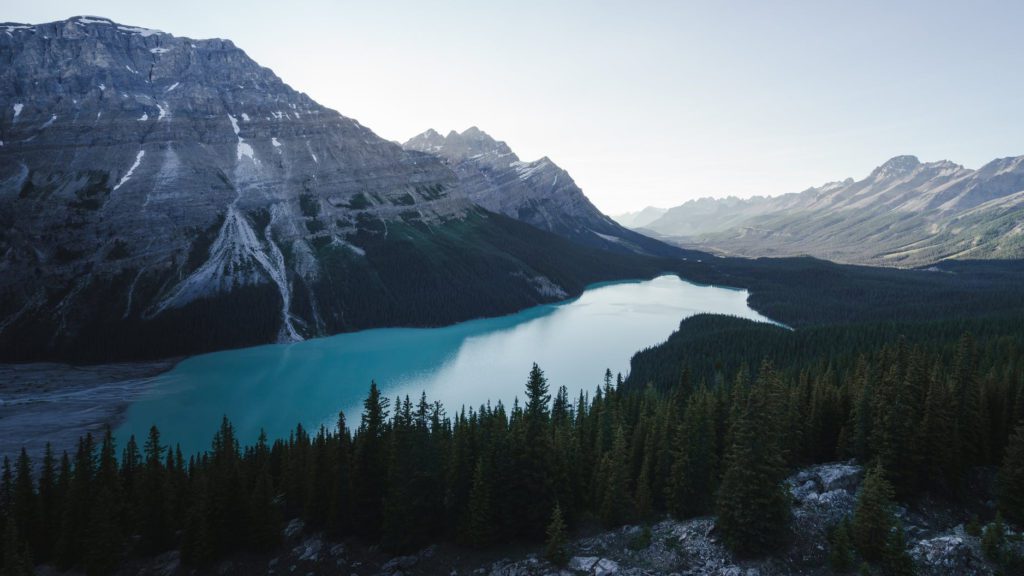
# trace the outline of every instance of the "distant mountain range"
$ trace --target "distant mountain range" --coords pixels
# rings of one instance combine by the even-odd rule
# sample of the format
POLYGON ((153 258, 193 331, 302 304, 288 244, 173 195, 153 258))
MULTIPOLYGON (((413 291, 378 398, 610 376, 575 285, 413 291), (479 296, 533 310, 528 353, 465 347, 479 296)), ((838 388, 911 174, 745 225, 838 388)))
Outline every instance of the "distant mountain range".
POLYGON ((948 259, 1024 258, 1024 156, 997 159, 974 171, 948 161, 923 163, 913 156, 898 156, 886 162, 862 180, 845 179, 801 192, 774 197, 698 199, 670 209, 658 218, 635 226, 685 247, 741 256, 779 256, 810 255, 839 262, 896 266, 920 266, 948 259))
POLYGON ((0 170, 0 359, 66 358, 84 360, 164 356, 309 337, 381 325, 433 325, 513 310, 578 294, 588 282, 653 274, 657 267, 634 254, 679 255, 685 252, 621 227, 597 212, 566 173, 548 160, 522 164, 506 147, 476 130, 442 139, 428 134, 409 142, 409 151, 292 89, 226 39, 194 40, 91 16, 44 24, 0 24, 0 170))
POLYGON ((611 217, 622 225, 633 228, 642 227, 658 219, 666 213, 667 209, 653 206, 649 206, 639 211, 622 213, 611 217))

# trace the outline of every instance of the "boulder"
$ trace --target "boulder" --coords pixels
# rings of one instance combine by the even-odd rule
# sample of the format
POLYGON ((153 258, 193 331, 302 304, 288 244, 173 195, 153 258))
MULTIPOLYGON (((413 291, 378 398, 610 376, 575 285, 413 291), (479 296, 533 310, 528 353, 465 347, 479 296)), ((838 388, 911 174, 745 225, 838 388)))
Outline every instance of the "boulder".
POLYGON ((843 490, 849 492, 854 492, 860 484, 863 478, 864 469, 860 466, 846 463, 848 464, 831 464, 819 466, 816 471, 821 486, 824 492, 829 492, 837 490, 843 490))
POLYGON ((418 561, 418 556, 409 555, 407 556, 401 556, 393 558, 387 562, 380 568, 383 573, 393 573, 399 571, 408 569, 416 565, 418 561))
POLYGON ((287 541, 295 537, 304 530, 304 522, 300 519, 296 518, 291 520, 283 530, 282 534, 287 541))
POLYGON ((307 561, 316 562, 319 558, 319 554, 323 547, 323 541, 318 535, 307 540, 293 549, 293 553, 297 556, 299 561, 307 561))

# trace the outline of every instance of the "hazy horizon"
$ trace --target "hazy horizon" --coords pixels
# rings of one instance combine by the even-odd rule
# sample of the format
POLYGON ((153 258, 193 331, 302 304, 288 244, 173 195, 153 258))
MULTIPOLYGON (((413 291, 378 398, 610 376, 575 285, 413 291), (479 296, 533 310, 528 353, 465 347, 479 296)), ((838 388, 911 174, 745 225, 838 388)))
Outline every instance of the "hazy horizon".
POLYGON ((525 161, 547 156, 569 172, 591 200, 605 212, 615 214, 651 206, 670 207, 701 197, 780 195, 848 177, 860 178, 892 156, 911 154, 929 162, 946 159, 975 169, 994 158, 1024 154, 1018 137, 1024 128, 1017 106, 1024 81, 1014 72, 1024 53, 1014 26, 1024 14, 1024 4, 1005 2, 910 2, 901 4, 817 2, 769 6, 751 2, 728 4, 571 2, 484 6, 462 1, 436 6, 404 1, 388 5, 317 1, 289 7, 270 2, 141 4, 136 2, 51 0, 6 7, 4 21, 39 23, 87 14, 194 38, 226 37, 297 90, 367 126, 385 138, 401 142, 431 127, 442 133, 474 126, 507 143, 525 161))

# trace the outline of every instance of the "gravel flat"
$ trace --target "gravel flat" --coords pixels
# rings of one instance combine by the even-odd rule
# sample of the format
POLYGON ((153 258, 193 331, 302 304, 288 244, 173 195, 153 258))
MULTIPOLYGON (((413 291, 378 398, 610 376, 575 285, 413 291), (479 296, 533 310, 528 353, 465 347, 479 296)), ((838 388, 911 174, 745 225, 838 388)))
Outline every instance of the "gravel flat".
MULTIPOLYGON (((116 427, 128 405, 141 394, 147 391, 155 376, 172 368, 178 359, 154 362, 74 366, 54 363, 0 364, 0 457, 9 456, 13 459, 24 446, 35 460, 42 454, 48 441, 58 455, 63 451, 73 452, 79 437, 87 432, 101 433, 106 425, 116 427)), ((119 450, 128 439, 118 439, 119 450)))

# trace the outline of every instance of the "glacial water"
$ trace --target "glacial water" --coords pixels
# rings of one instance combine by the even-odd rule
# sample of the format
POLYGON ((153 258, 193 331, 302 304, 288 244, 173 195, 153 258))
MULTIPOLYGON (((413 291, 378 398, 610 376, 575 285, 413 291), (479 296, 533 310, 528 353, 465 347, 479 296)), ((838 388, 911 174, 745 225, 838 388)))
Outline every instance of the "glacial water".
POLYGON ((358 426, 361 404, 373 379, 388 398, 409 395, 415 402, 424 390, 430 400, 442 400, 450 415, 461 408, 501 400, 509 407, 517 396, 522 399, 527 374, 535 361, 544 370, 553 391, 565 384, 574 400, 581 389, 591 391, 602 382, 606 368, 627 374, 631 356, 639 350, 663 342, 685 317, 704 312, 727 314, 762 321, 769 321, 746 305, 747 291, 691 284, 669 274, 647 281, 631 281, 593 285, 575 300, 535 307, 507 316, 474 320, 440 328, 391 328, 367 330, 291 344, 271 345, 219 352, 189 358, 156 379, 149 392, 130 406, 116 435, 123 442, 134 433, 141 443, 152 423, 158 426, 166 442, 179 443, 186 454, 207 448, 224 414, 232 421, 242 442, 255 442, 262 427, 271 439, 286 437, 299 422, 312 431, 321 425, 334 426, 339 409, 344 411, 350 428, 358 426))

